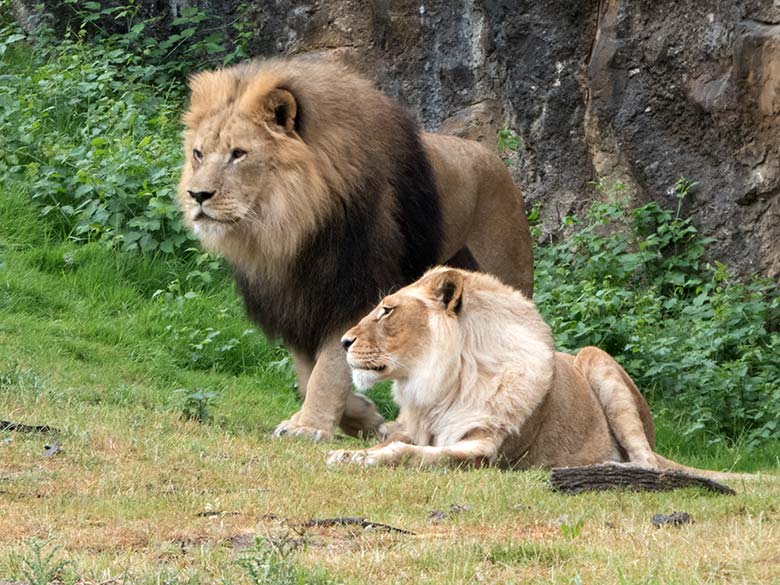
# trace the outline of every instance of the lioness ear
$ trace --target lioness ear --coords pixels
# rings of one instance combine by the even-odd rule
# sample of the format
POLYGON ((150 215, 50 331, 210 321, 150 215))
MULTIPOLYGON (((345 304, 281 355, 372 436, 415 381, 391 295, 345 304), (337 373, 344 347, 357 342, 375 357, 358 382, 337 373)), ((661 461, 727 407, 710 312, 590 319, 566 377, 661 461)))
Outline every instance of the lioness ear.
POLYGON ((272 131, 290 134, 296 130, 296 121, 298 113, 297 101, 292 93, 286 89, 275 87, 269 87, 269 80, 262 77, 253 82, 248 88, 241 100, 240 109, 258 124, 267 124, 272 131))
POLYGON ((432 284, 432 290, 434 298, 438 300, 444 307, 449 314, 454 315, 458 314, 462 307, 462 303, 464 279, 462 274, 455 270, 449 270, 440 274, 432 284))

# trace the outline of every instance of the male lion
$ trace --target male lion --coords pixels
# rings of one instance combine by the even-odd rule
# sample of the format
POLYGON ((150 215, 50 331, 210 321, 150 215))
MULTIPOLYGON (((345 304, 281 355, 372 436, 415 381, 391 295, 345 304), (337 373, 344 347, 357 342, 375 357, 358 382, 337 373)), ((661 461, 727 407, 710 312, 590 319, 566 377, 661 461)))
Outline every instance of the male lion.
POLYGON ((683 469, 719 478, 734 478, 738 475, 692 470, 654 453, 655 433, 648 406, 628 374, 605 351, 587 346, 574 356, 555 351, 551 332, 530 299, 490 275, 438 266, 418 281, 384 298, 378 306, 345 334, 342 340, 357 388, 366 388, 381 380, 393 379, 393 398, 401 406, 397 427, 385 443, 365 450, 330 452, 328 463, 354 462, 366 465, 395 464, 404 461, 420 464, 498 464, 516 468, 574 466, 610 462, 625 462, 658 469, 683 469))
POLYGON ((523 202, 503 163, 478 144, 457 138, 421 133, 411 115, 365 80, 335 62, 300 58, 249 62, 229 69, 199 73, 190 80, 192 96, 185 120, 185 160, 178 193, 185 220, 207 248, 222 253, 230 263, 249 315, 267 334, 281 337, 292 354, 304 403, 300 411, 278 426, 274 434, 304 435, 316 439, 329 439, 338 423, 348 434, 382 432, 383 420, 370 401, 351 392, 350 375, 340 344, 341 333, 360 319, 382 294, 415 280, 429 267, 443 262, 490 271, 530 295, 532 290, 532 251, 523 202))

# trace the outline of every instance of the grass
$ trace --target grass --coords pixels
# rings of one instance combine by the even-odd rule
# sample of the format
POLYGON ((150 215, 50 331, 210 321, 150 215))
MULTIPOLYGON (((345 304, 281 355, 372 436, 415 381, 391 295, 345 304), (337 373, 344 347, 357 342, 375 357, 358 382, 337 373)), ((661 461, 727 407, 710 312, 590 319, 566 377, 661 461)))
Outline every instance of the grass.
MULTIPOLYGON (((780 483, 769 481, 737 485, 739 496, 717 497, 693 489, 667 494, 597 494, 569 497, 550 493, 543 472, 508 473, 495 470, 325 469, 328 446, 293 440, 271 440, 269 430, 298 407, 290 365, 283 351, 250 328, 226 276, 187 292, 181 285, 193 267, 169 260, 119 254, 97 245, 76 246, 53 239, 24 194, 11 190, 0 202, 0 419, 62 428, 58 436, 0 432, 0 579, 26 579, 31 582, 130 583, 641 583, 780 582, 780 483), (352 527, 301 528, 306 519, 357 515, 415 532, 414 536, 352 527), (206 424, 182 418, 182 389, 219 393, 206 424), (691 513, 695 523, 678 528, 654 529, 651 516, 676 510, 691 513), (63 450, 52 458, 43 457, 44 445, 57 440, 63 450), (444 519, 434 520, 434 510, 444 511, 444 519)), ((778 471, 778 445, 770 443, 754 449, 686 443, 660 404, 659 450, 690 464, 726 469, 778 471)))

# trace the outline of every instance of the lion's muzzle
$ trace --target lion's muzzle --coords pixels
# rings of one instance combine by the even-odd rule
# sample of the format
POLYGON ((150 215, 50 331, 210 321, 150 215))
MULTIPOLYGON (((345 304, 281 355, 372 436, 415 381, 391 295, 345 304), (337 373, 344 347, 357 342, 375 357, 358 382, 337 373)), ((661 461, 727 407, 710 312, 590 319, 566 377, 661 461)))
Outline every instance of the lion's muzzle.
POLYGON ((203 204, 207 200, 213 197, 216 191, 199 191, 187 190, 187 193, 199 204, 203 204))

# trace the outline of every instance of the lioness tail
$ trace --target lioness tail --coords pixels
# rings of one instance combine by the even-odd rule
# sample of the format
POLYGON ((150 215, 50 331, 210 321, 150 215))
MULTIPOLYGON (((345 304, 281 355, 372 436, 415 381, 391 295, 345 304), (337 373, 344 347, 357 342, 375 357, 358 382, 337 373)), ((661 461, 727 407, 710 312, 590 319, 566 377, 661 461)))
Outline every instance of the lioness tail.
POLYGON ((730 480, 751 480, 766 479, 767 476, 763 476, 759 474, 741 473, 721 472, 690 467, 681 464, 655 453, 656 460, 661 470, 676 470, 706 477, 717 481, 730 480))

